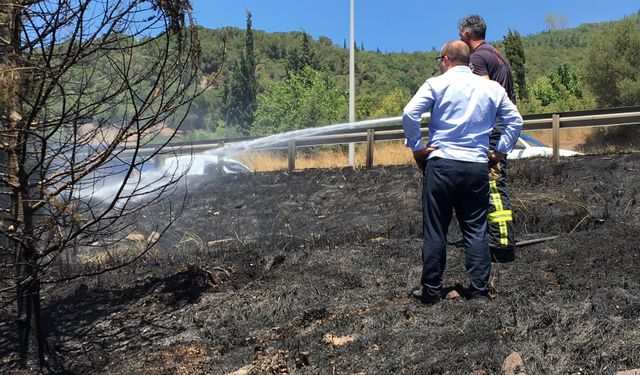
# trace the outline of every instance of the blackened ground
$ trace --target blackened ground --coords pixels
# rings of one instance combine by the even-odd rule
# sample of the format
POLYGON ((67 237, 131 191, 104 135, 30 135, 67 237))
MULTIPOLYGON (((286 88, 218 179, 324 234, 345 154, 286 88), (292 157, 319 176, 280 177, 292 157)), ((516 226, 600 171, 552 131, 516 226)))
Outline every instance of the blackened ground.
MULTIPOLYGON (((426 307, 408 297, 409 290, 419 282, 421 221, 420 197, 422 178, 414 166, 376 168, 372 170, 310 170, 288 174, 283 172, 226 177, 211 181, 192 181, 189 199, 182 218, 151 255, 130 268, 93 279, 51 287, 45 297, 53 367, 75 373, 130 374, 267 374, 274 373, 329 374, 359 373, 374 374, 469 374, 477 370, 498 375, 502 361, 514 350, 522 354, 528 374, 612 374, 619 370, 640 368, 640 226, 640 154, 576 157, 556 163, 541 159, 512 161, 510 181, 519 240, 558 235, 557 239, 519 248, 516 263, 493 265, 491 284, 493 301, 484 305, 457 299, 426 307)), ((445 283, 452 288, 466 285, 462 250, 450 245, 445 283)), ((3 327, 4 368, 10 370, 15 364, 9 331, 3 327)), ((145 215, 145 221, 164 220, 162 207, 145 215)), ((449 232, 452 242, 461 237, 453 224, 449 232)))

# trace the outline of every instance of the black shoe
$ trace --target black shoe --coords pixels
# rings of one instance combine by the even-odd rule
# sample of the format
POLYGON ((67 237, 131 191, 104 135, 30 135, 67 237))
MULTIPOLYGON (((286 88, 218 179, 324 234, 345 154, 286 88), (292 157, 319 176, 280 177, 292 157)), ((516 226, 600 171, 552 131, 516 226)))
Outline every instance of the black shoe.
POLYGON ((441 301, 442 297, 440 293, 435 294, 430 292, 428 293, 423 293, 423 287, 417 287, 411 290, 411 296, 417 299, 421 302, 425 304, 433 305, 441 301))
POLYGON ((494 263, 509 263, 515 261, 515 250, 513 247, 505 248, 498 248, 490 247, 491 261, 494 263))
POLYGON ((468 299, 468 301, 476 303, 487 303, 491 301, 491 299, 489 295, 488 294, 483 294, 471 295, 468 299))
POLYGON ((467 300, 476 302, 481 303, 483 303, 491 301, 488 291, 481 291, 476 289, 471 286, 470 286, 464 290, 464 296, 465 296, 467 300))

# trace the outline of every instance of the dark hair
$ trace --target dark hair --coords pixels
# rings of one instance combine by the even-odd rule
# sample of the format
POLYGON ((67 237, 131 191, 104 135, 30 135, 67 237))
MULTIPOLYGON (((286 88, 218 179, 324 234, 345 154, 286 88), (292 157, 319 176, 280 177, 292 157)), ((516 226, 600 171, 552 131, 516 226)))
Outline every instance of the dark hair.
POLYGON ((458 25, 461 32, 468 30, 471 32, 473 39, 485 39, 486 31, 486 24, 484 20, 481 16, 476 14, 472 14, 464 18, 460 21, 458 25))
POLYGON ((446 55, 451 62, 453 66, 459 65, 468 66, 470 61, 470 50, 466 43, 459 40, 454 40, 445 44, 442 49, 441 55, 446 55))

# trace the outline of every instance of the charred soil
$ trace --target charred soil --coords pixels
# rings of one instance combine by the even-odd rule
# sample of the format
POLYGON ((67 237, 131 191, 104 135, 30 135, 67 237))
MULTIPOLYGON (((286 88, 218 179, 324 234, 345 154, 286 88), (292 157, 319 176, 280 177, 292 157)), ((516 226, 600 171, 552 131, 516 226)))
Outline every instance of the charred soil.
MULTIPOLYGON (((359 374, 499 374, 503 360, 512 352, 520 352, 529 374, 608 374, 640 367, 640 223, 640 153, 600 156, 582 156, 555 163, 545 159, 511 161, 509 179, 519 240, 558 236, 551 240, 517 248, 516 262, 492 266, 491 302, 477 303, 460 298, 445 300, 434 306, 420 304, 407 294, 419 282, 422 223, 420 198, 422 178, 415 166, 381 167, 370 170, 335 169, 228 176, 209 181, 193 181, 183 216, 154 251, 131 267, 102 276, 46 287, 45 307, 52 372, 119 374, 359 374)), ((466 285, 462 249, 449 245, 445 284, 453 288, 466 285)), ((8 325, 0 328, 1 368, 15 372, 15 343, 8 325)), ((144 221, 164 220, 162 206, 144 215, 144 221)), ((456 224, 450 228, 451 243, 460 238, 456 224)))

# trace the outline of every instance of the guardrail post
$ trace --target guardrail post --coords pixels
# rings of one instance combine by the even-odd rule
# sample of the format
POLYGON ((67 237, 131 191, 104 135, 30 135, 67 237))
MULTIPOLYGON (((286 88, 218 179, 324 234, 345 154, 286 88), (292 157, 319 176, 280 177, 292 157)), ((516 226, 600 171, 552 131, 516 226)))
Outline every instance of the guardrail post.
POLYGON ((287 156, 288 166, 288 171, 292 173, 295 169, 295 165, 296 151, 295 139, 291 139, 288 143, 288 152, 287 156))
POLYGON ((162 158, 162 154, 161 156, 160 151, 156 151, 153 155, 152 160, 154 169, 159 169, 161 166, 162 158))
POLYGON ((560 136, 560 114, 552 114, 552 142, 553 156, 553 160, 557 162, 559 161, 560 136))
MULTIPOLYGON (((218 173, 222 174, 224 170, 223 171, 224 167, 223 161, 224 159, 224 152, 220 154, 218 154, 217 165, 217 169, 218 173)), ((218 146, 217 148, 223 149, 224 147, 224 140, 219 140, 218 142, 218 146)))
POLYGON ((366 153, 366 157, 365 166, 367 169, 371 169, 373 165, 374 149, 374 129, 367 129, 367 134, 366 153))

